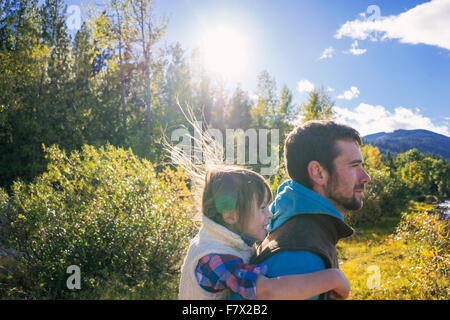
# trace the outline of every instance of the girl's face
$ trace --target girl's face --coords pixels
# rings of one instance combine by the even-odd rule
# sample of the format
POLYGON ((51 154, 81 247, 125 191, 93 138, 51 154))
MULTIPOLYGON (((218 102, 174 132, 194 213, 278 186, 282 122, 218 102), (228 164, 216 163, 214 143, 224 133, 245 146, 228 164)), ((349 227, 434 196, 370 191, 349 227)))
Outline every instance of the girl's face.
POLYGON ((253 198, 252 210, 248 216, 247 227, 245 232, 245 236, 255 239, 258 241, 263 241, 267 234, 266 228, 270 221, 273 216, 268 207, 269 205, 268 201, 269 197, 266 193, 264 200, 260 206, 258 206, 256 193, 253 198))

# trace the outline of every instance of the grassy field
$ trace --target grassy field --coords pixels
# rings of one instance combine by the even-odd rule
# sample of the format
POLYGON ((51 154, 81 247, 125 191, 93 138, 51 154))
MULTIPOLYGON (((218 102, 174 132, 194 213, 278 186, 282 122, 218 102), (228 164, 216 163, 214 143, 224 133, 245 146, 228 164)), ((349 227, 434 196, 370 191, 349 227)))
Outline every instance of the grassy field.
POLYGON ((380 222, 371 226, 357 229, 353 236, 338 243, 338 248, 340 267, 349 279, 352 289, 348 299, 448 299, 450 286, 448 274, 448 225, 446 221, 438 221, 436 217, 423 213, 433 207, 425 204, 413 203, 408 210, 408 217, 387 217, 380 222), (413 220, 421 225, 421 229, 425 234, 431 232, 438 226, 439 248, 429 241, 418 239, 419 232, 413 227, 410 234, 395 232, 399 223, 405 224, 404 220, 413 220))

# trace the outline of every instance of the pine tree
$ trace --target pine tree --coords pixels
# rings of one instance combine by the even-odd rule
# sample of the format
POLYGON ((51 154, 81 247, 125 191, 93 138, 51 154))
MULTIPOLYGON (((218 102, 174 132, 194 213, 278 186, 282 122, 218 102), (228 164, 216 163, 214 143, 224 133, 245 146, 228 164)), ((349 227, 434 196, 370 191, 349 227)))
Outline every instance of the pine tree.
POLYGON ((250 129, 252 120, 250 115, 251 103, 249 98, 247 92, 243 91, 240 87, 237 87, 234 92, 229 102, 229 105, 227 109, 226 120, 226 128, 239 128, 245 130, 250 129))
POLYGON ((163 105, 165 105, 164 111, 163 122, 167 124, 167 126, 180 125, 184 119, 179 109, 181 107, 192 104, 193 94, 193 86, 191 80, 191 72, 190 67, 186 59, 184 51, 179 42, 174 45, 169 46, 167 54, 168 56, 168 61, 165 74, 164 95, 164 100, 163 105))
POLYGON ((259 128, 263 128, 270 127, 270 120, 274 118, 278 102, 278 99, 276 91, 276 83, 275 79, 271 77, 269 73, 265 69, 258 77, 257 91, 256 93, 258 97, 256 105, 253 106, 251 110, 251 114, 253 121, 253 125, 259 128))
POLYGON ((390 151, 388 150, 385 157, 385 165, 390 168, 390 172, 392 172, 396 170, 395 163, 394 165, 394 160, 390 151))
POLYGON ((156 23, 153 18, 154 4, 154 0, 137 0, 127 2, 130 6, 130 14, 132 23, 135 29, 133 31, 136 37, 136 41, 134 45, 137 46, 135 51, 135 59, 138 63, 138 67, 141 71, 141 75, 143 80, 142 87, 142 93, 144 97, 144 101, 146 113, 146 131, 145 135, 149 143, 150 141, 152 117, 151 119, 152 96, 153 94, 152 85, 152 77, 155 73, 153 69, 155 65, 158 61, 154 61, 157 57, 153 52, 155 43, 164 35, 167 25, 167 23, 163 21, 156 23))
POLYGON ((327 95, 323 89, 313 89, 309 94, 309 98, 308 102, 302 105, 301 108, 302 120, 301 118, 302 124, 310 120, 328 120, 334 117, 333 111, 334 101, 327 95))
POLYGON ((41 28, 37 1, 12 1, 1 2, 0 8, 0 121, 2 129, 0 135, 0 164, 0 184, 7 187, 14 178, 21 177, 26 181, 42 169, 42 161, 36 161, 39 157, 39 150, 37 146, 37 141, 41 135, 40 129, 38 125, 42 117, 39 105, 39 92, 43 78, 42 74, 46 68, 49 52, 48 47, 43 44, 40 36, 41 28))

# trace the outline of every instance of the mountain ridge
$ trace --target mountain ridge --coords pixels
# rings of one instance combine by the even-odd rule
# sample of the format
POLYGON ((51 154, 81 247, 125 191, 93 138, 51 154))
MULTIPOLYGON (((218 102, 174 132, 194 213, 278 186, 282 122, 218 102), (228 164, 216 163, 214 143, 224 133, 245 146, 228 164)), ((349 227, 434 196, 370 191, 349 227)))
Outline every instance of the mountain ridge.
POLYGON ((384 156, 388 150, 394 155, 405 152, 416 147, 421 152, 427 154, 432 154, 443 157, 443 158, 450 161, 450 137, 427 130, 423 129, 408 130, 404 129, 399 129, 392 132, 381 132, 364 136, 364 141, 379 148, 380 151, 384 156))

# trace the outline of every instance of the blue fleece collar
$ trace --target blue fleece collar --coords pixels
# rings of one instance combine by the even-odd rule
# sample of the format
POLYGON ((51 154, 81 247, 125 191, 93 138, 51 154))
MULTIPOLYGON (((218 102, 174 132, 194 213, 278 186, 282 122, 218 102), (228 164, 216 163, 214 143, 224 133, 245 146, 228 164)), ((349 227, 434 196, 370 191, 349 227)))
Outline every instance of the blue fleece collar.
POLYGON ((268 231, 271 232, 278 228, 286 221, 294 216, 302 214, 323 214, 332 216, 343 221, 343 216, 329 200, 313 191, 292 180, 287 180, 278 188, 277 195, 275 199, 270 206, 270 210, 274 216, 271 220, 268 227, 268 231))
POLYGON ((242 240, 249 246, 252 246, 256 241, 257 243, 257 239, 256 239, 249 237, 248 237, 241 235, 242 240))

